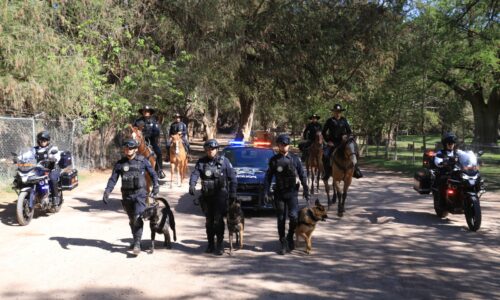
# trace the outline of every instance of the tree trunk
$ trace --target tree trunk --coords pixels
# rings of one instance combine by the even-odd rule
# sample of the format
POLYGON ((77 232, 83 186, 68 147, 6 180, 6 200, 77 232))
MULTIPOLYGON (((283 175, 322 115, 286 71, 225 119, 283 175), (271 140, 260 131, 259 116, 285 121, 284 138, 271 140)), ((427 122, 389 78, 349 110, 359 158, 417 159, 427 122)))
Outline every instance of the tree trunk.
POLYGON ((255 100, 253 97, 249 97, 243 93, 239 93, 239 100, 241 108, 241 114, 239 123, 240 129, 242 129, 246 140, 249 138, 253 123, 255 107, 255 100))
POLYGON ((207 139, 211 139, 215 138, 217 130, 218 108, 218 99, 213 99, 215 100, 209 100, 208 103, 207 107, 204 112, 202 121, 205 126, 205 138, 207 139))
POLYGON ((484 102, 482 93, 478 92, 474 93, 470 93, 468 101, 471 103, 473 111, 475 128, 474 126, 474 142, 483 145, 495 145, 497 142, 497 129, 499 124, 498 122, 500 111, 500 89, 494 88, 489 97, 488 103, 484 102))

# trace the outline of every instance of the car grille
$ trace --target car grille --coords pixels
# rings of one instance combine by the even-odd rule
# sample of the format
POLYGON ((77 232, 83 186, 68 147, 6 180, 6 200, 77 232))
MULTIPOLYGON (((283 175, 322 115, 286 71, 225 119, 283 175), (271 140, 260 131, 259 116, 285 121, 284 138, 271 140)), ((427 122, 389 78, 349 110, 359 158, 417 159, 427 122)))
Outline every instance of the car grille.
POLYGON ((263 185, 258 183, 249 184, 245 183, 240 183, 242 184, 238 184, 237 188, 237 192, 254 193, 258 193, 263 190, 263 185))

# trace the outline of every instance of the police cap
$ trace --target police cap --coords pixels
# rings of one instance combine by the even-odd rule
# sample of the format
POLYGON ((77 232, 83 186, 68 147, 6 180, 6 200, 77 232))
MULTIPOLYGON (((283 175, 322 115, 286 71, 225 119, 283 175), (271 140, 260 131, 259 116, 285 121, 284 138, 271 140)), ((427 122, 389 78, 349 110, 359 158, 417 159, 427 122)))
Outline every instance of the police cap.
POLYGON ((127 139, 127 141, 126 139, 122 145, 124 147, 126 147, 130 149, 135 149, 139 147, 137 146, 139 146, 137 141, 133 139, 127 139))
POLYGON ((220 145, 219 144, 216 139, 210 139, 208 140, 204 143, 204 149, 215 149, 219 148, 220 145))
POLYGON ((276 142, 278 144, 289 145, 291 142, 290 137, 286 134, 281 134, 277 137, 276 142))

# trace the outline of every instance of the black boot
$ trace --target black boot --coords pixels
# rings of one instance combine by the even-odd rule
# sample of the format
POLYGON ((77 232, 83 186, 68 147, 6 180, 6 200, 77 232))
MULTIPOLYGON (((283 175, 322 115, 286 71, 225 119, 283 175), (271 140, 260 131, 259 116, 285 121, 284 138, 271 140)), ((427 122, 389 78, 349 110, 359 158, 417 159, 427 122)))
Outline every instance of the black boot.
POLYGON ((363 177, 363 175, 360 170, 358 166, 359 165, 355 165, 355 167, 353 175, 354 178, 358 179, 363 177))
POLYGON ((140 254, 141 250, 141 244, 139 239, 137 239, 134 242, 133 249, 133 253, 136 257, 137 256, 140 254))
POLYGON ((215 252, 214 253, 214 254, 219 256, 223 255, 224 252, 223 241, 222 239, 217 239, 217 243, 215 252))
POLYGON ((208 241, 208 245, 205 251, 205 253, 212 253, 214 250, 214 240, 213 238, 209 238, 208 241))
POLYGON ((57 207, 60 203, 60 197, 56 196, 52 197, 52 203, 54 207, 57 207))
POLYGON ((288 244, 286 239, 285 238, 281 238, 280 241, 281 248, 280 249, 278 252, 278 254, 282 255, 286 255, 285 254, 288 250, 288 244))
POLYGON ((287 242, 288 250, 287 248, 288 252, 289 252, 295 249, 294 241, 293 236, 294 235, 288 235, 287 238, 287 242))

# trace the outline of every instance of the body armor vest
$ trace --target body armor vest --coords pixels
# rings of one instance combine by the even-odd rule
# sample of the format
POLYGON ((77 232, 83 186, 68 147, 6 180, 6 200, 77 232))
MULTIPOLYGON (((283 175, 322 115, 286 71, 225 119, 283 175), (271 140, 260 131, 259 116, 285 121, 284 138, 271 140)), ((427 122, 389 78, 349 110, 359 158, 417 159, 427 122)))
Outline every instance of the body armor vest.
POLYGON ((225 187, 225 181, 222 172, 223 157, 220 157, 215 160, 204 164, 201 174, 202 184, 202 190, 203 194, 207 196, 214 195, 217 190, 225 187))
POLYGON ((38 163, 39 162, 43 160, 46 160, 48 157, 48 153, 49 147, 41 148, 43 147, 37 146, 35 148, 35 157, 38 163))
POLYGON ((296 170, 293 164, 293 158, 291 157, 285 158, 287 157, 283 157, 277 160, 273 160, 273 168, 276 175, 276 189, 279 191, 289 191, 296 188, 296 170))
POLYGON ((144 174, 144 167, 142 159, 135 158, 127 162, 123 163, 121 171, 122 185, 121 189, 127 191, 131 191, 141 189, 146 187, 145 179, 144 174))

